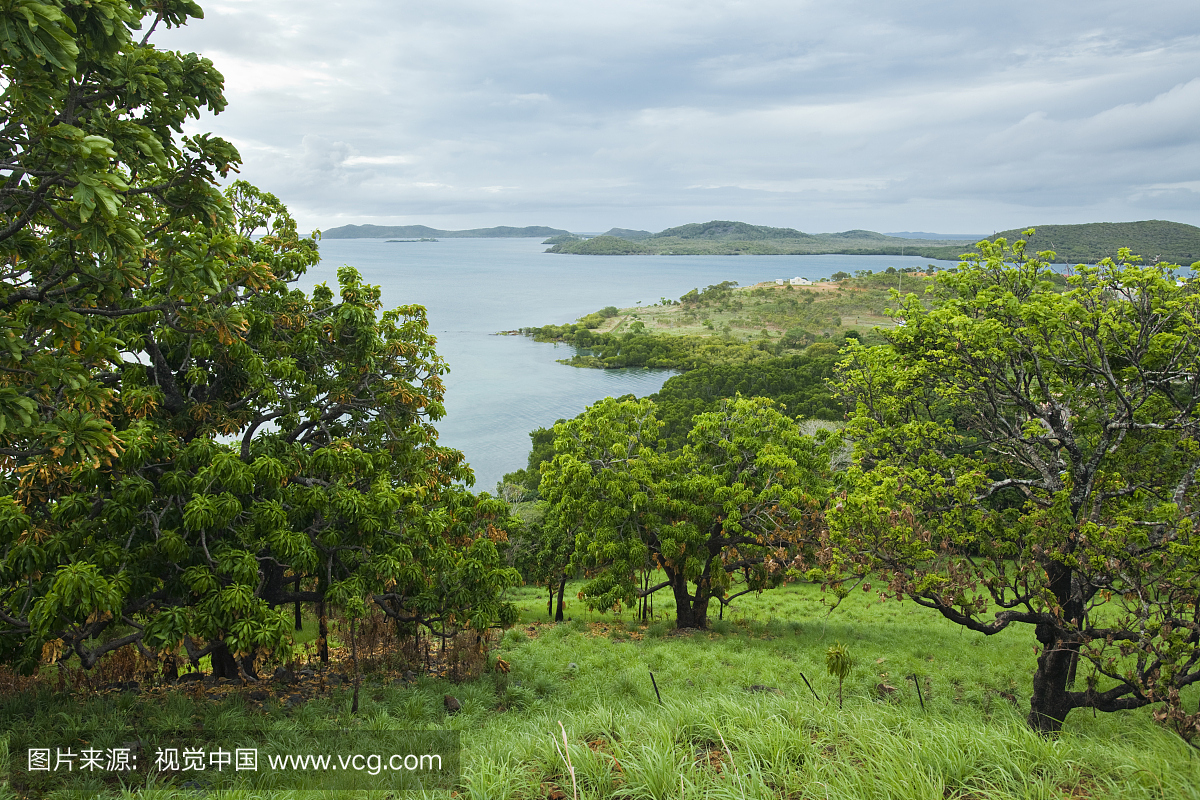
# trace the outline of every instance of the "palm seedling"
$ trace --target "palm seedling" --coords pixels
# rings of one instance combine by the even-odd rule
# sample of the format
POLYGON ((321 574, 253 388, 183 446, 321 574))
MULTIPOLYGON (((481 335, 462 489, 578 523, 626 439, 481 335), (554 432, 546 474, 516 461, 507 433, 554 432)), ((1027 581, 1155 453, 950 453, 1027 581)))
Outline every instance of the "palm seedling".
POLYGON ((845 678, 849 676, 853 668, 853 660, 847 646, 839 642, 831 646, 826 651, 825 658, 827 673, 838 679, 838 692, 839 708, 842 708, 843 694, 843 685, 845 678))

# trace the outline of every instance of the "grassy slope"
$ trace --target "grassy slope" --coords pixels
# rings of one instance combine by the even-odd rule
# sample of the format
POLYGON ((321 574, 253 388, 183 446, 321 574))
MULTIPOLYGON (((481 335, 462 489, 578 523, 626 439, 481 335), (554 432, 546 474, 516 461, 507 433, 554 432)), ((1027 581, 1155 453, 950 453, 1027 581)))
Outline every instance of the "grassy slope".
POLYGON ((606 309, 589 314, 574 323, 521 329, 538 341, 570 343, 583 351, 560 363, 581 367, 605 368, 636 367, 690 370, 703 365, 748 364, 803 352, 810 356, 833 356, 853 329, 866 344, 882 340, 875 329, 892 327, 899 323, 884 312, 897 304, 890 294, 902 285, 905 294, 924 291, 930 280, 917 274, 882 273, 804 287, 777 286, 774 282, 733 290, 728 282, 687 293, 679 302, 668 300, 646 308, 606 309))
MULTIPOLYGON (((794 586, 739 601, 715 627, 728 632, 671 637, 667 622, 648 627, 583 610, 578 600, 567 607, 575 622, 539 630, 536 640, 515 631, 505 636, 503 656, 514 665, 510 679, 544 697, 526 708, 540 712, 533 719, 496 720, 506 734, 491 738, 488 780, 520 786, 532 761, 545 776, 565 775, 544 737, 562 720, 571 739, 596 737, 615 727, 625 745, 619 757, 628 776, 634 763, 646 796, 679 797, 679 774, 685 778, 684 797, 977 798, 1042 797, 1200 797, 1200 762, 1181 741, 1153 726, 1146 711, 1092 717, 1076 711, 1057 743, 1035 737, 1024 725, 1034 659, 1032 631, 1017 628, 989 638, 967 633, 910 603, 878 602, 873 595, 858 594, 828 615, 814 586, 794 586), (804 673, 824 699, 836 690, 823 668, 823 650, 838 640, 849 644, 857 665, 846 686, 845 709, 814 700, 799 673, 804 673), (690 765, 722 735, 729 744, 740 778, 690 765), (927 711, 922 711, 909 675, 915 673, 922 684, 927 711), (657 708, 648 672, 654 671, 665 705, 657 708), (518 759, 506 753, 513 740, 527 742, 518 759), (881 701, 876 687, 882 682, 898 690, 881 701), (781 693, 747 691, 750 686, 769 686, 781 693), (675 787, 656 796, 653 785, 675 787)), ((577 750, 598 775, 594 797, 608 797, 603 761, 577 750)), ((541 592, 529 591, 526 605, 544 620, 541 592)), ((664 594, 656 614, 668 620, 674 610, 664 594)))
POLYGON ((914 275, 886 275, 882 273, 858 279, 820 283, 805 287, 779 286, 767 283, 736 289, 728 302, 695 306, 675 304, 621 309, 620 314, 605 321, 595 332, 626 332, 635 321, 643 322, 647 333, 670 335, 727 335, 740 340, 759 338, 764 328, 776 336, 798 328, 817 335, 826 334, 833 336, 850 327, 865 331, 875 327, 891 328, 897 321, 883 312, 897 305, 889 293, 903 284, 904 293, 922 293, 932 279, 914 275), (713 324, 711 328, 705 325, 705 319, 713 324))
MULTIPOLYGON (((1057 741, 1039 738, 1025 727, 1034 639, 1022 626, 989 638, 967 633, 910 603, 883 602, 859 592, 828 614, 815 587, 802 585, 739 599, 710 633, 671 635, 671 601, 665 593, 655 599, 658 621, 650 626, 584 610, 580 601, 568 600, 569 623, 545 625, 543 592, 530 586, 519 593, 523 622, 504 636, 497 652, 512 668, 458 686, 428 678, 408 687, 368 674, 358 721, 350 717, 347 690, 289 711, 269 703, 266 712, 248 712, 239 702, 197 703, 182 693, 152 705, 126 694, 75 700, 48 695, 0 701, 0 717, 11 722, 29 715, 61 725, 60 710, 79 720, 125 720, 227 728, 251 713, 283 733, 348 725, 402 729, 448 727, 462 732, 465 768, 461 796, 490 800, 551 797, 557 787, 572 797, 571 775, 553 745, 565 732, 581 798, 894 798, 898 800, 1042 798, 1200 798, 1200 760, 1179 739, 1153 725, 1146 710, 1092 716, 1074 711, 1057 741), (823 668, 823 650, 838 640, 848 644, 857 664, 845 687, 844 709, 829 699, 837 688, 823 668), (463 712, 448 718, 443 709, 442 694, 453 693, 462 703, 463 712), (923 688, 926 710, 922 711, 908 675, 915 673, 923 688), (664 701, 658 706, 648 673, 653 671, 664 701), (799 673, 810 679, 822 700, 814 700, 799 673), (897 690, 880 699, 877 686, 883 683, 897 690)), ((360 794, 276 793, 258 797, 325 797, 347 800, 360 794)), ((164 792, 140 797, 193 797, 187 792, 164 792)), ((1185 702, 1193 706, 1200 692, 1194 688, 1185 702)))

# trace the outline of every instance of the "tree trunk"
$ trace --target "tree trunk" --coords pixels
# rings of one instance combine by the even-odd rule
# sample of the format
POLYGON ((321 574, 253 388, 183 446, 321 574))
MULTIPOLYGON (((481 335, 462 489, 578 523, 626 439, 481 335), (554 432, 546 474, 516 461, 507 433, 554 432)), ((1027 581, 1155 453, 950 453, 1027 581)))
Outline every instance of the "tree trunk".
MULTIPOLYGON (((1060 731, 1068 713, 1075 707, 1069 692, 1080 643, 1072 637, 1063 637, 1065 632, 1060 626, 1048 623, 1038 623, 1035 629, 1035 635, 1042 648, 1035 671, 1028 724, 1035 730, 1044 734, 1053 734, 1060 731)), ((1048 563, 1046 567, 1048 588, 1053 592, 1062 609, 1061 618, 1077 626, 1084 616, 1083 602, 1072 592, 1072 570, 1059 563, 1048 563)))
POLYGON ((709 598, 703 590, 698 587, 696 597, 691 596, 688 591, 686 578, 681 574, 667 575, 672 583, 672 590, 676 601, 677 613, 677 629, 689 628, 706 629, 709 598))
POLYGON ((359 670, 357 657, 356 636, 356 617, 351 617, 350 624, 350 632, 352 648, 352 668, 354 673, 353 694, 351 714, 357 714, 359 710, 359 670))
POLYGON ((243 674, 247 677, 255 680, 259 679, 255 664, 257 654, 256 648, 242 658, 240 663, 243 674))
MULTIPOLYGON (((284 568, 273 559, 259 562, 264 581, 261 590, 261 595, 273 610, 278 604, 284 588, 283 579, 284 568)), ((260 558, 270 556, 269 548, 259 552, 260 558)))
POLYGON ((238 679, 240 675, 236 659, 226 644, 222 641, 215 646, 210 654, 213 676, 217 678, 238 679))
POLYGON ((1073 665, 1078 653, 1078 644, 1061 640, 1053 626, 1044 623, 1036 625, 1036 637, 1042 646, 1033 680, 1033 690, 1028 724, 1040 733, 1050 734, 1059 732, 1067 715, 1074 707, 1068 691, 1068 685, 1073 665))
POLYGON ((319 621, 318 640, 318 651, 321 663, 326 666, 329 662, 328 637, 328 622, 325 601, 322 599, 318 604, 319 621))
POLYGON ((708 623, 707 615, 711 597, 705 589, 697 587, 697 597, 693 600, 692 613, 694 623, 693 627, 701 629, 708 629, 708 623))
POLYGON ((566 578, 565 573, 560 576, 558 591, 557 606, 555 617, 555 622, 562 622, 564 619, 564 598, 566 578))

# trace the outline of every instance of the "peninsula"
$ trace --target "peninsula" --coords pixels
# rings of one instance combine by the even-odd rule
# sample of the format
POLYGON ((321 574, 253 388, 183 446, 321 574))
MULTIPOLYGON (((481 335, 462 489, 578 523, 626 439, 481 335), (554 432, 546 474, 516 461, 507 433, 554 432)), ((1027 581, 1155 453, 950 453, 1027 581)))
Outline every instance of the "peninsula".
POLYGON ((665 368, 687 371, 703 365, 742 363, 799 353, 833 355, 848 336, 864 342, 882 342, 878 329, 888 329, 900 324, 892 291, 921 296, 933 280, 931 274, 917 268, 888 268, 884 273, 858 269, 853 276, 843 271, 815 282, 802 279, 768 281, 741 288, 733 280, 691 290, 677 300, 662 298, 658 304, 626 308, 606 307, 567 324, 525 328, 520 331, 538 341, 567 343, 584 350, 560 362, 577 367, 606 369, 636 367, 665 368))

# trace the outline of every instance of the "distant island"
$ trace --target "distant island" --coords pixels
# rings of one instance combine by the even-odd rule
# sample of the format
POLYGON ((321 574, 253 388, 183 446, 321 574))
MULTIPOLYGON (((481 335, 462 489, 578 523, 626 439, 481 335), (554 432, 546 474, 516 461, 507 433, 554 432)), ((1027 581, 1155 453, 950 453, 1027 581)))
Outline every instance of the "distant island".
MULTIPOLYGON (((658 233, 615 228, 591 239, 562 233, 546 242, 549 253, 604 255, 781 255, 804 254, 908 255, 931 259, 958 260, 964 252, 973 251, 973 243, 959 238, 929 239, 929 234, 915 233, 908 238, 857 229, 836 233, 811 234, 788 228, 777 228, 730 221, 712 221, 669 228, 658 233)), ((1116 256, 1118 247, 1126 247, 1149 260, 1160 260, 1188 265, 1200 259, 1200 228, 1176 222, 1153 220, 1127 223, 1094 223, 1074 225, 1030 225, 1037 231, 1029 240, 1029 251, 1054 250, 1057 263, 1093 262, 1108 256, 1116 256)), ((980 237, 980 240, 1002 237, 1010 241, 1023 237, 1022 228, 980 237)))
POLYGON ((557 236, 545 243, 552 245, 546 252, 577 254, 608 255, 660 254, 665 255, 759 255, 816 254, 909 255, 935 259, 958 259, 966 243, 961 240, 905 239, 865 230, 852 230, 839 233, 811 234, 788 228, 778 228, 731 221, 712 221, 678 226, 655 233, 649 231, 614 228, 599 236, 590 238, 557 236))
MULTIPOLYGON (((1092 262, 1107 256, 1116 256, 1118 247, 1128 247, 1147 262, 1162 261, 1184 265, 1189 265, 1200 260, 1200 227, 1169 221, 1149 220, 1129 223, 1093 223, 1069 225, 1032 225, 1026 227, 1035 229, 1035 234, 1027 239, 1029 251, 1054 250, 1057 255, 1056 261, 1060 263, 1092 262)), ((992 239, 1002 237, 1010 241, 1024 237, 1020 228, 995 234, 987 238, 992 239)))
POLYGON ((531 226, 520 228, 504 226, 454 231, 434 229, 423 225, 397 226, 355 225, 347 225, 322 231, 322 239, 393 238, 419 239, 424 238, 519 238, 550 237, 565 234, 570 235, 568 231, 542 226, 531 226))
POLYGON ((942 234, 929 232, 909 231, 904 231, 900 232, 888 232, 884 235, 895 237, 909 239, 938 240, 968 240, 972 242, 976 242, 987 237, 982 234, 942 234))

